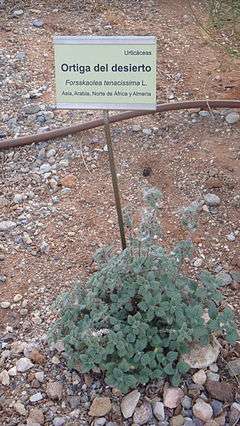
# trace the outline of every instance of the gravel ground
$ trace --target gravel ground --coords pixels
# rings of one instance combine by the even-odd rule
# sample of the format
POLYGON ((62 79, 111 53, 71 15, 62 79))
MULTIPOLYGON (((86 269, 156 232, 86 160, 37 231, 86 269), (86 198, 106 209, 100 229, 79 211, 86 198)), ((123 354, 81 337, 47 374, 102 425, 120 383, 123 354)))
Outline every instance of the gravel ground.
MULTIPOLYGON (((48 347, 45 336, 55 317, 50 306, 59 293, 70 288, 75 280, 85 278, 94 270, 92 255, 99 246, 114 242, 119 248, 119 237, 106 148, 102 128, 58 140, 0 153, 0 316, 1 322, 0 355, 0 410, 2 425, 115 425, 239 425, 240 399, 237 388, 239 372, 239 344, 232 348, 222 342, 221 353, 215 361, 191 372, 181 388, 172 390, 166 383, 154 383, 138 389, 125 400, 119 392, 105 385, 101 375, 85 375, 67 369, 62 346, 48 347), (229 362, 236 361, 234 378, 229 372, 229 362)), ((6 137, 37 133, 98 117, 100 112, 54 111, 54 94, 52 36, 58 34, 155 34, 158 39, 158 68, 157 85, 159 102, 185 99, 210 98, 239 98, 239 59, 230 59, 224 51, 207 40, 196 25, 186 2, 134 1, 131 11, 127 2, 84 2, 83 8, 77 1, 63 2, 0 1, 0 124, 0 140, 6 137)), ((169 248, 176 242, 188 236, 180 224, 178 211, 184 206, 199 202, 198 227, 192 236, 196 247, 193 260, 186 264, 186 270, 195 277, 202 268, 222 276, 225 304, 233 308, 239 326, 240 250, 240 167, 239 116, 234 110, 184 111, 140 118, 112 126, 115 153, 123 204, 132 206, 138 214, 142 201, 142 189, 146 186, 157 186, 163 193, 162 219, 163 235, 162 244, 169 248)), ((200 15, 204 12, 204 2, 193 4, 200 15)))

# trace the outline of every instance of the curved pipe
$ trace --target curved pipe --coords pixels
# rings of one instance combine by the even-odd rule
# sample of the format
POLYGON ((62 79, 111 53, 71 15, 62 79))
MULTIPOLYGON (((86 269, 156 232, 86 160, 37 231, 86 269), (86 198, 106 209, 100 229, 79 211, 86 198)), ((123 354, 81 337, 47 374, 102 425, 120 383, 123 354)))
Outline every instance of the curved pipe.
MULTIPOLYGON (((157 113, 186 109, 203 108, 203 109, 220 108, 235 108, 240 109, 240 101, 234 100, 196 100, 194 101, 186 101, 171 103, 158 104, 156 110, 152 111, 129 111, 115 115, 109 117, 109 122, 113 123, 141 116, 157 113)), ((48 132, 15 138, 3 139, 0 143, 0 150, 23 146, 63 137, 91 129, 99 127, 104 125, 104 119, 98 119, 88 122, 70 126, 69 127, 52 130, 48 132)))

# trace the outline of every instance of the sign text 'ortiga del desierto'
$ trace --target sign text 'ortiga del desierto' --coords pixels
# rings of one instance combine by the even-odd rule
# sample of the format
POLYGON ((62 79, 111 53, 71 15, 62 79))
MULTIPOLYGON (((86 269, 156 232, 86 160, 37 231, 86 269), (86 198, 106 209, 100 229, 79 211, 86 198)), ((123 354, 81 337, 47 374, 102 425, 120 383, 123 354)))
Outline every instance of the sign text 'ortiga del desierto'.
POLYGON ((155 37, 146 36, 138 37, 97 37, 93 36, 71 37, 58 36, 54 38, 55 52, 55 66, 57 107, 71 109, 75 108, 82 109, 123 109, 154 110, 156 106, 156 42, 155 37))

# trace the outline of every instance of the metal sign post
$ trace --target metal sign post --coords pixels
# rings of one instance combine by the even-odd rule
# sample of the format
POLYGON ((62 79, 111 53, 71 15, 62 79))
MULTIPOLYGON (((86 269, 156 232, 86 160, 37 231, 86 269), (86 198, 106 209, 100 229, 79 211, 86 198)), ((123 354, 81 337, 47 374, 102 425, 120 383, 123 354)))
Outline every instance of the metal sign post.
POLYGON ((120 233, 122 249, 123 251, 126 247, 126 239, 125 235, 123 218, 121 206, 120 195, 118 184, 118 180, 117 177, 113 150, 109 120, 109 111, 107 110, 103 110, 104 124, 105 134, 108 151, 110 168, 114 193, 116 208, 120 233))

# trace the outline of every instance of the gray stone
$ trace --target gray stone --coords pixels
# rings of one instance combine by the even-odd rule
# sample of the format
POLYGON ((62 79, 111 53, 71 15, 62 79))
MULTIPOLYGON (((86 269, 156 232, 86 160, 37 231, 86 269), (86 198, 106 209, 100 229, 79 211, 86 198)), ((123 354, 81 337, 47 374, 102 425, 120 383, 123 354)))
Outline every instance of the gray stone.
POLYGON ((141 425, 143 425, 150 421, 153 415, 151 406, 148 402, 144 402, 141 406, 136 408, 134 414, 133 419, 136 424, 140 426, 141 425))
POLYGON ((144 128, 142 131, 142 133, 146 136, 150 136, 152 133, 152 129, 148 128, 144 128))
POLYGON ((4 221, 0 222, 0 231, 5 232, 9 231, 13 229, 17 226, 16 222, 15 222, 8 220, 6 221, 4 221))
POLYGON ((34 21, 33 19, 32 25, 37 28, 42 28, 44 24, 44 23, 42 19, 35 19, 34 21))
POLYGON ((210 371, 215 372, 213 373, 217 373, 219 369, 217 364, 215 363, 211 364, 209 367, 210 371))
POLYGON ((238 194, 234 196, 232 202, 233 207, 238 208, 240 208, 240 194, 239 196, 238 194))
POLYGON ((81 403, 81 398, 78 396, 70 396, 68 399, 69 404, 72 410, 73 409, 79 408, 79 407, 81 403))
POLYGON ((10 382, 10 379, 9 374, 7 370, 2 370, 0 374, 0 383, 4 386, 9 386, 10 382))
POLYGON ((23 15, 24 13, 25 12, 21 9, 13 11, 12 16, 12 17, 17 18, 23 15))
POLYGON ((231 405, 229 417, 230 423, 231 426, 237 425, 239 420, 240 420, 240 404, 236 402, 235 402, 231 405))
POLYGON ((215 399, 214 398, 211 402, 212 410, 213 408, 213 413, 214 417, 216 417, 221 414, 221 413, 223 410, 223 403, 215 399))
POLYGON ((28 115, 34 114, 38 113, 41 109, 39 105, 34 104, 30 105, 32 104, 28 105, 27 105, 23 107, 23 112, 28 115))
POLYGON ((40 383, 44 382, 44 372, 36 372, 35 374, 35 378, 40 382, 42 382, 40 383))
POLYGON ((7 136, 7 135, 5 131, 1 130, 0 131, 0 139, 8 137, 7 136))
POLYGON ((210 115, 209 111, 204 110, 200 110, 202 111, 199 111, 199 116, 204 117, 209 117, 210 115))
POLYGON ((22 60, 21 61, 25 59, 26 57, 26 52, 18 52, 16 55, 16 59, 18 60, 22 60))
POLYGON ((238 122, 240 118, 240 115, 236 112, 231 112, 226 115, 225 119, 228 124, 234 124, 238 122))
POLYGON ((231 233, 227 235, 227 239, 230 241, 235 241, 236 237, 234 233, 235 232, 231 232, 231 233))
POLYGON ((94 421, 94 426, 104 426, 106 423, 106 418, 102 417, 97 419, 94 421))
POLYGON ((6 282, 6 276, 1 274, 0 275, 0 284, 2 284, 6 282))
POLYGON ((215 194, 209 193, 204 196, 204 199, 207 205, 211 207, 215 207, 219 205, 221 201, 219 197, 215 194))
POLYGON ((16 363, 16 368, 18 372, 23 372, 21 373, 28 371, 31 367, 32 369, 33 365, 29 358, 24 357, 22 358, 20 358, 16 363))
POLYGON ((236 283, 240 283, 240 272, 234 271, 232 271, 231 274, 232 278, 236 283))
POLYGON ((188 410, 191 409, 192 405, 192 400, 189 396, 185 395, 182 401, 182 403, 181 403, 183 408, 188 410))
POLYGON ((133 390, 133 391, 124 396, 121 402, 121 410, 123 415, 125 419, 132 417, 133 414, 141 395, 140 394, 137 390, 133 390))
POLYGON ((154 415, 158 420, 163 421, 165 419, 164 404, 160 401, 156 401, 153 405, 153 411, 154 415))
POLYGON ((195 426, 194 421, 190 418, 185 418, 185 421, 183 426, 195 426))
POLYGON ((216 276, 217 279, 219 280, 221 288, 222 287, 227 286, 231 284, 233 280, 232 281, 232 276, 228 273, 224 271, 220 271, 216 276))
POLYGON ((231 377, 235 377, 240 375, 240 357, 239 359, 235 359, 231 361, 228 362, 227 365, 228 370, 231 377))
POLYGON ((43 163, 40 167, 39 171, 40 171, 41 174, 49 173, 51 170, 51 165, 48 163, 43 163))
POLYGON ((55 417, 53 420, 53 425, 56 426, 63 426, 66 422, 66 418, 62 417, 55 417))
POLYGON ((66 159, 64 159, 60 161, 59 164, 59 168, 63 168, 68 167, 69 163, 70 162, 66 159))
POLYGON ((60 400, 62 399, 63 389, 63 385, 59 382, 49 382, 47 385, 46 392, 49 398, 53 400, 60 400))
POLYGON ((141 130, 141 126, 139 125, 133 125, 132 127, 132 131, 135 132, 139 132, 141 130))
POLYGON ((46 154, 47 158, 54 157, 56 154, 56 150, 54 149, 50 149, 49 152, 48 150, 46 154))
POLYGON ((208 370, 207 375, 208 379, 213 381, 218 382, 220 379, 220 375, 216 373, 209 371, 208 370))
POLYGON ((25 194, 15 194, 13 199, 13 203, 15 204, 19 204, 23 202, 26 198, 25 194))
POLYGON ((0 196, 0 207, 4 207, 8 206, 9 202, 7 198, 3 196, 0 196))

